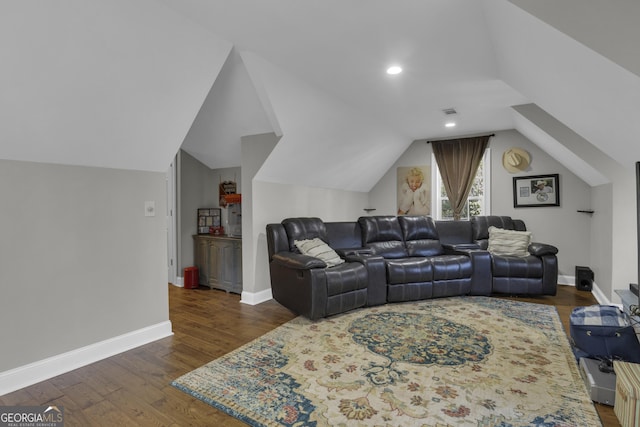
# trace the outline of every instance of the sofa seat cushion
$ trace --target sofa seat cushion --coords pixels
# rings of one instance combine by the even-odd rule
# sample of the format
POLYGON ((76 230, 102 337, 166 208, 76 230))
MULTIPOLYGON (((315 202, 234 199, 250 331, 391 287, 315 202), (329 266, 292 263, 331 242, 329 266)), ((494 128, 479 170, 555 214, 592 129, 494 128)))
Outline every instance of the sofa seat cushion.
POLYGON ((327 292, 328 296, 332 296, 346 293, 362 289, 366 289, 368 285, 368 277, 366 268, 363 264, 357 263, 344 263, 337 266, 325 270, 327 286, 327 292))
POLYGON ((502 256, 492 255, 492 272, 494 277, 528 278, 543 278, 543 264, 541 259, 534 256, 521 257, 509 256, 502 256))
POLYGON ((424 257, 412 257, 414 258, 386 259, 387 277, 388 284, 400 284, 424 282, 431 282, 433 279, 433 267, 430 258, 424 257))
POLYGON ((473 271, 471 259, 469 257, 462 255, 442 255, 429 258, 432 264, 433 270, 433 280, 450 280, 455 279, 470 278, 473 271))
POLYGON ((439 280, 452 280, 457 279, 470 278, 473 272, 472 263, 469 257, 462 255, 440 255, 431 257, 411 257, 399 259, 387 259, 386 261, 388 284, 394 284, 417 283, 429 282, 439 280))

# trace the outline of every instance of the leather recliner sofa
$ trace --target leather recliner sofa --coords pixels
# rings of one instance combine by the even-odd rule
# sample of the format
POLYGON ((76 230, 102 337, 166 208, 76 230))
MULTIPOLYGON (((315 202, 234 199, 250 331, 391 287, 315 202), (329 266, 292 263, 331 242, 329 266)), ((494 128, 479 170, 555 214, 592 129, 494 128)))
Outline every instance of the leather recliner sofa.
POLYGON ((446 248, 441 244, 434 220, 427 216, 372 216, 359 218, 358 223, 361 229, 363 247, 371 250, 373 254, 383 257, 386 272, 387 302, 398 302, 448 296, 469 295, 489 295, 491 291, 490 270, 490 261, 488 252, 479 250, 469 250, 461 251, 452 247, 446 248))
POLYGON ((266 230, 272 291, 274 299, 296 313, 314 319, 329 316, 361 307, 397 302, 458 295, 490 295, 494 293, 537 295, 555 295, 557 283, 557 248, 536 242, 529 245, 529 255, 525 257, 498 256, 487 252, 489 226, 519 231, 526 231, 524 222, 506 217, 491 216, 475 217, 470 221, 435 221, 427 216, 369 216, 360 218, 355 222, 324 222, 318 218, 288 218, 277 224, 268 224, 266 230), (323 261, 300 253, 294 241, 319 238, 336 251, 345 262, 335 267, 328 267, 323 261))

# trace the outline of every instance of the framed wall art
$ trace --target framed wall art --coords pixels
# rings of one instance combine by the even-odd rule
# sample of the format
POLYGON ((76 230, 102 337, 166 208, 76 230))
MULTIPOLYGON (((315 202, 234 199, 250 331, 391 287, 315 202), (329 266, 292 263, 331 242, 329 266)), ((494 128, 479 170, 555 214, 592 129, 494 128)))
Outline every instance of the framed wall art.
POLYGON ((559 174, 549 174, 547 175, 523 176, 513 177, 513 192, 514 208, 523 207, 533 207, 556 206, 560 206, 559 174))

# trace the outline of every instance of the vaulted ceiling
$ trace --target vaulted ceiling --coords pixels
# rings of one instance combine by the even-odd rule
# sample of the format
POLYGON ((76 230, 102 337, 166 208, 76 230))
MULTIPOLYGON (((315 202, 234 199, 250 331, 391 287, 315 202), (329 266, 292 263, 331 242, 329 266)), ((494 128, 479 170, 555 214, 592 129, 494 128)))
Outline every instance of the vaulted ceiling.
POLYGON ((606 7, 593 0, 400 0, 309 1, 293 0, 62 0, 58 1, 6 2, 0 5, 0 50, 3 54, 0 139, 0 158, 145 170, 165 171, 180 146, 212 168, 240 166, 240 137, 274 131, 281 139, 257 175, 259 179, 367 192, 415 139, 435 139, 515 128, 555 156, 592 186, 608 180, 598 170, 598 155, 629 168, 640 158, 640 55, 636 55, 640 32, 633 23, 640 17, 640 7, 632 0, 622 0, 606 7), (456 108, 456 128, 445 128, 445 108, 456 108), (404 67, 401 74, 389 77, 384 70, 393 63, 404 67))

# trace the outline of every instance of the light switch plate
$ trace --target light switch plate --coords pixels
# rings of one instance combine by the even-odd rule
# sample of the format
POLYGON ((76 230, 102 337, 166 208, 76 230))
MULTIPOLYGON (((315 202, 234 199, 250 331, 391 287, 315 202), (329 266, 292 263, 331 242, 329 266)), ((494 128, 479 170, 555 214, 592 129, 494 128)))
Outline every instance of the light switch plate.
POLYGON ((155 215, 155 201, 145 201, 145 216, 150 217, 156 216, 155 215))

